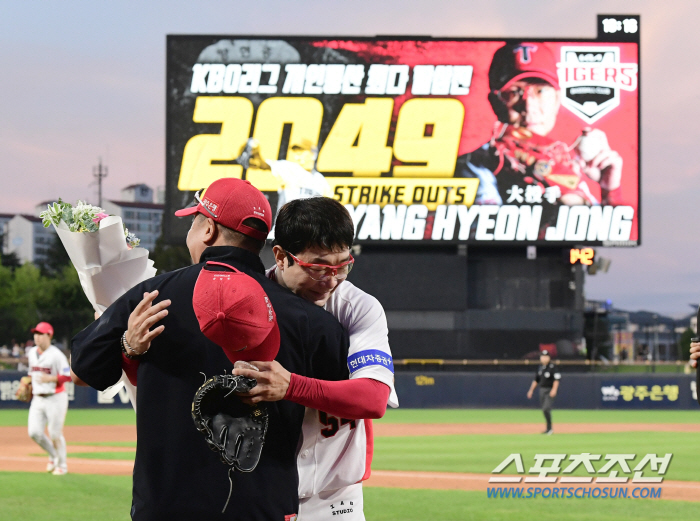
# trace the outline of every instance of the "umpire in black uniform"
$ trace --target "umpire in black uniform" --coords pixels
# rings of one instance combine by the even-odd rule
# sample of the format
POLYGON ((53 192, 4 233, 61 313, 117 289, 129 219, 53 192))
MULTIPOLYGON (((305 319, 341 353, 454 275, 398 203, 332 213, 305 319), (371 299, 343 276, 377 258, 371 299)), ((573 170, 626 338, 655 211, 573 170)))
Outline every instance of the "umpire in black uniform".
POLYGON ((77 380, 102 390, 116 383, 122 375, 122 356, 139 357, 137 404, 137 446, 133 480, 132 519, 136 521, 253 520, 292 520, 298 511, 298 478, 295 455, 304 415, 304 407, 285 400, 268 404, 269 426, 258 467, 250 473, 232 472, 231 499, 225 514, 221 510, 229 492, 227 468, 208 447, 203 436, 196 429, 190 413, 194 394, 207 377, 232 372, 233 366, 221 348, 202 334, 192 304, 195 283, 205 261, 219 261, 230 265, 255 279, 266 292, 275 311, 281 338, 277 361, 294 373, 325 380, 343 380, 348 378, 347 360, 348 338, 342 327, 330 313, 304 300, 266 277, 259 255, 272 223, 270 206, 263 194, 246 181, 229 178, 214 182, 195 206, 175 212, 179 216, 193 215, 193 221, 187 237, 187 243, 194 265, 150 279, 134 287, 109 307, 101 317, 75 337, 72 344, 72 370, 77 380))
POLYGON ((539 399, 542 410, 546 420, 546 429, 543 434, 550 435, 553 433, 552 426, 551 412, 555 398, 557 394, 561 375, 559 371, 551 361, 550 353, 546 350, 540 352, 540 364, 538 368, 534 379, 527 394, 528 399, 531 399, 535 388, 539 383, 539 399))

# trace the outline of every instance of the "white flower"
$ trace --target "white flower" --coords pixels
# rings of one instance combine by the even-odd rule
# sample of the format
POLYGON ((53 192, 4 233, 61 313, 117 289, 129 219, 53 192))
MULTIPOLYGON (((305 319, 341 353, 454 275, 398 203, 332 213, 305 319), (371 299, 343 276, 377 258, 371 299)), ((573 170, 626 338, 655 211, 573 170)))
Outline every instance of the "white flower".
MULTIPOLYGON (((58 202, 48 205, 47 209, 40 214, 45 228, 53 224, 58 226, 62 220, 71 232, 95 232, 99 230, 99 222, 107 215, 104 209, 90 204, 86 202, 80 201, 74 206, 69 203, 64 202, 59 198, 58 202)), ((140 241, 133 233, 129 233, 128 229, 124 226, 125 239, 130 249, 139 246, 140 241)))

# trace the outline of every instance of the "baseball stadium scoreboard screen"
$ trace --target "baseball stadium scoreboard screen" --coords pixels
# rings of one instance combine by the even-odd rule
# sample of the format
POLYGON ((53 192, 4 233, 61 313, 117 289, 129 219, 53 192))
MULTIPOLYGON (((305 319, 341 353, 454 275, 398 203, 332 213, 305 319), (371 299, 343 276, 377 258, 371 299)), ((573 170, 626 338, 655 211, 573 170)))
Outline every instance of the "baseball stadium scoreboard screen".
POLYGON ((352 214, 359 242, 505 244, 634 246, 639 244, 639 16, 598 15, 598 39, 451 39, 420 37, 337 38, 333 37, 167 36, 167 184, 165 232, 167 242, 180 241, 190 224, 171 217, 174 210, 190 203, 195 192, 224 176, 246 179, 269 197, 273 213, 286 201, 324 195, 339 200, 352 214))

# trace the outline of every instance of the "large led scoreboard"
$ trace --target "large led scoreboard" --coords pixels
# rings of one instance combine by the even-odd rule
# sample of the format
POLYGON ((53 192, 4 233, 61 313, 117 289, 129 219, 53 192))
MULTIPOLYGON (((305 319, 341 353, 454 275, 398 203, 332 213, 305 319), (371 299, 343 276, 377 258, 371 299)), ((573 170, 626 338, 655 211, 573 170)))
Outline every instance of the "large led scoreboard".
POLYGON ((180 243, 189 224, 172 217, 172 212, 191 201, 194 193, 222 176, 246 179, 267 194, 273 207, 295 198, 322 195, 339 199, 353 215, 360 244, 439 244, 570 246, 576 245, 633 246, 640 244, 639 143, 639 16, 598 16, 598 39, 502 39, 383 37, 367 38, 254 36, 167 36, 167 191, 164 230, 167 242, 180 243))
MULTIPOLYGON (((640 245, 639 84, 639 16, 599 14, 597 39, 375 37, 169 36, 167 42, 167 189, 164 231, 168 243, 182 244, 190 222, 172 217, 172 212, 192 202, 194 193, 222 176, 244 178, 267 194, 274 212, 282 203, 300 197, 327 196, 342 201, 354 219, 360 251, 350 279, 378 299, 386 311, 393 354, 399 368, 401 359, 515 358, 535 354, 541 344, 558 346, 558 357, 579 356, 585 335, 583 311, 584 270, 596 262, 594 247, 640 245)), ((268 248, 262 258, 271 265, 268 248)))

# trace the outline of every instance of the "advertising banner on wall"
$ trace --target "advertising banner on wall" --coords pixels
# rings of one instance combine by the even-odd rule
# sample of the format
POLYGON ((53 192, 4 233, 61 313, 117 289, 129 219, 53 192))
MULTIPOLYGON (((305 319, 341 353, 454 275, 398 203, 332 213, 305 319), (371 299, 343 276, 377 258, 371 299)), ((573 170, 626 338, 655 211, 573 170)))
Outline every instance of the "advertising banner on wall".
MULTIPOLYGON (((111 396, 107 393, 88 387, 75 386, 72 382, 66 382, 65 389, 69 402, 69 408, 132 408, 126 389, 121 389, 115 396, 111 396)), ((26 372, 12 371, 0 371, 0 409, 7 408, 18 408, 29 409, 29 404, 18 400, 16 394, 20 384, 20 379, 28 374, 26 372)))
MULTIPOLYGON (((167 42, 167 214, 189 203, 195 193, 221 177, 245 178, 268 195, 274 211, 292 198, 330 196, 345 204, 357 225, 357 241, 508 243, 631 246, 639 244, 639 17, 599 17, 599 38, 594 40, 378 38, 199 36, 169 36, 167 42)), ((183 238, 189 225, 166 215, 165 232, 169 243, 183 238)))

